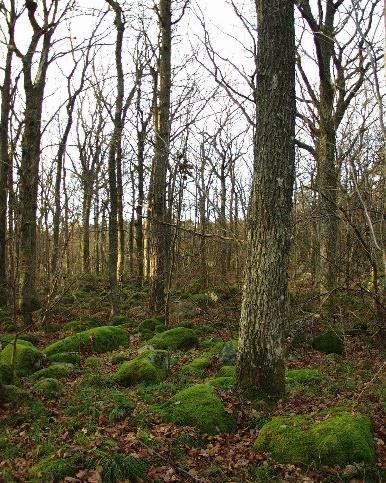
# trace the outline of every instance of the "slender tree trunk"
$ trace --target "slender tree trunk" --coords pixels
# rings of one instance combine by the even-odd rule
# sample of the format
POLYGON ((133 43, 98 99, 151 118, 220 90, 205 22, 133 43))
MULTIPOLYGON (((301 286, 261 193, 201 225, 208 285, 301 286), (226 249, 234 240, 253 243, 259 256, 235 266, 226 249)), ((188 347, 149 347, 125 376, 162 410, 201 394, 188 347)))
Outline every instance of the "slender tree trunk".
POLYGON ((83 250, 82 254, 83 262, 83 274, 89 274, 91 270, 90 255, 90 216, 91 210, 92 194, 90 188, 85 186, 84 189, 83 199, 82 218, 83 240, 82 239, 83 250))
POLYGON ((159 17, 161 36, 161 40, 159 52, 159 79, 158 102, 155 118, 155 152, 153 164, 153 186, 151 204, 150 258, 151 283, 149 303, 150 309, 157 311, 163 310, 164 304, 164 295, 167 272, 166 268, 168 264, 166 259, 169 245, 167 238, 169 232, 166 228, 166 183, 169 155, 170 131, 170 110, 171 74, 171 0, 159 0, 159 17))
MULTIPOLYGON (((8 135, 10 110, 11 108, 11 84, 12 62, 13 53, 12 49, 8 48, 5 63, 3 83, 1 87, 1 102, 0 125, 0 218, 0 305, 3 306, 7 304, 7 259, 6 255, 7 241, 7 218, 8 184, 10 164, 8 135)), ((11 17, 10 24, 10 28, 13 28, 14 21, 11 17)))
POLYGON ((248 248, 240 327, 240 337, 237 367, 237 379, 239 387, 246 392, 255 391, 266 397, 278 398, 284 394, 283 334, 288 319, 287 298, 287 272, 289 256, 292 198, 295 169, 295 152, 294 148, 295 124, 295 47, 293 3, 280 0, 267 0, 263 2, 256 2, 258 22, 258 44, 257 63, 258 83, 256 95, 258 128, 256 132, 256 157, 252 196, 248 224, 248 248))

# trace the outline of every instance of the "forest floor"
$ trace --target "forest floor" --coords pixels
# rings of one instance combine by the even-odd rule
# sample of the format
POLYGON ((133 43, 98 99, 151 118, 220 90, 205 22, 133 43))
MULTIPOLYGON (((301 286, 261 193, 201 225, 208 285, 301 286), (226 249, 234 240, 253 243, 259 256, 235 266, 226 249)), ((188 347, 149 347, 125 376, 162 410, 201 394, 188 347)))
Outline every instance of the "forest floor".
MULTIPOLYGON (((86 344, 71 364, 65 364, 68 370, 56 375, 58 380, 52 387, 37 384, 37 374, 19 378, 16 382, 21 389, 0 410, 0 481, 11 482, 38 481, 99 482, 138 481, 261 482, 288 481, 317 482, 359 481, 376 482, 386 478, 385 355, 375 348, 370 334, 360 331, 354 335, 344 334, 344 354, 326 354, 312 349, 307 338, 307 330, 318 330, 304 326, 299 337, 287 336, 287 371, 295 369, 316 369, 319 375, 316 383, 299 381, 289 385, 286 396, 275 406, 245 400, 232 390, 229 378, 210 387, 223 403, 225 412, 237 423, 231 432, 209 435, 194 427, 167 422, 158 409, 175 394, 188 387, 213 380, 220 369, 219 357, 224 342, 236 339, 241 295, 236 291, 218 291, 216 296, 175 292, 173 300, 189 300, 173 308, 174 326, 184 326, 193 330, 199 341, 194 347, 170 350, 170 368, 166 376, 156 383, 141 383, 125 387, 113 378, 121 365, 141 353, 141 347, 151 344, 151 323, 139 332, 138 325, 151 316, 145 310, 147 293, 129 284, 124 290, 124 316, 114 321, 130 334, 129 346, 96 354, 86 344), (252 449, 263 425, 277 415, 328 413, 338 406, 351 413, 360 412, 371 419, 377 462, 371 465, 357 464, 327 466, 277 463, 268 453, 252 449)), ((108 303, 102 287, 83 287, 61 302, 50 317, 50 326, 19 335, 21 339, 29 339, 40 351, 59 339, 79 333, 79 329, 108 324, 108 303), (67 325, 72 320, 81 321, 67 325)), ((294 321, 304 319, 304 304, 301 311, 294 310, 294 321)), ((43 357, 41 364, 45 367, 52 367, 49 357, 43 357)), ((352 325, 351 317, 345 317, 343 324, 352 325)), ((11 327, 2 327, 2 334, 11 332, 11 327)))

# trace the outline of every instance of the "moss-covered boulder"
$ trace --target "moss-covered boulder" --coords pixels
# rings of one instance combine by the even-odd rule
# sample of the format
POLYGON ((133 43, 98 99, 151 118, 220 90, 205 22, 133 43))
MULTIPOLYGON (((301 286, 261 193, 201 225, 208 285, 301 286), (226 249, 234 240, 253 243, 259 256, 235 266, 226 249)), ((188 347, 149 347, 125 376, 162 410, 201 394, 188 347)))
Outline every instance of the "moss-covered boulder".
POLYGON ((165 351, 149 351, 141 354, 130 361, 123 362, 116 373, 113 377, 113 381, 118 384, 127 387, 142 383, 147 384, 154 384, 160 382, 166 378, 168 370, 168 353, 165 351))
POLYGON ((52 363, 66 363, 70 364, 77 365, 81 362, 81 358, 78 352, 64 352, 62 353, 58 353, 52 354, 48 356, 48 360, 52 363))
POLYGON ((58 379, 54 378, 45 378, 41 379, 33 385, 32 389, 36 392, 48 398, 52 398, 56 397, 62 393, 64 387, 62 383, 58 379))
POLYGON ((30 468, 28 472, 30 479, 29 481, 36 482, 43 482, 62 481, 64 478, 74 476, 78 470, 76 458, 60 458, 56 455, 52 455, 42 459, 32 466, 30 468))
POLYGON ((236 367, 232 365, 228 366, 225 366, 221 367, 217 373, 216 377, 235 377, 236 375, 236 367))
POLYGON ((70 375, 72 371, 70 366, 66 364, 57 364, 41 369, 30 376, 30 380, 36 381, 41 379, 50 378, 62 379, 66 378, 70 375))
POLYGON ((165 421, 184 426, 192 426, 197 428, 204 433, 209 434, 226 433, 235 430, 235 421, 233 417, 226 412, 223 402, 216 394, 213 388, 207 384, 198 384, 187 388, 179 392, 158 408, 159 412, 165 421))
POLYGON ((304 386, 314 386, 319 384, 321 380, 321 376, 319 371, 315 369, 309 369, 299 369, 291 370, 287 371, 286 376, 286 381, 287 385, 291 388, 295 387, 299 385, 304 386))
MULTIPOLYGON (((21 377, 30 375, 41 367, 44 355, 29 342, 20 340, 16 344, 16 349, 15 364, 16 374, 21 377)), ((13 357, 14 345, 9 343, 0 353, 0 363, 6 365, 11 366, 13 357)))
POLYGON ((342 354, 344 350, 344 341, 342 336, 339 332, 330 331, 325 333, 320 334, 315 337, 312 344, 314 349, 318 351, 323 352, 327 354, 333 353, 338 354, 342 354))
POLYGON ((154 348, 168 350, 187 349, 198 346, 198 339, 194 331, 191 329, 183 327, 177 327, 158 334, 153 337, 149 342, 154 348))
POLYGON ((73 320, 63 325, 63 331, 75 333, 81 332, 91 328, 98 327, 101 325, 101 321, 97 318, 91 318, 89 319, 73 320))
POLYGON ((204 374, 205 370, 211 367, 224 345, 222 342, 213 344, 211 348, 198 357, 194 358, 191 362, 186 364, 181 368, 181 372, 187 374, 196 375, 198 376, 204 374))
POLYGON ((9 365, 5 365, 7 364, 0 363, 0 384, 9 384, 11 383, 13 378, 12 373, 12 367, 9 365))
POLYGON ((236 364, 237 352, 237 341, 228 341, 224 346, 219 356, 219 365, 222 366, 231 366, 236 364))
POLYGON ((84 361, 84 365, 87 369, 94 370, 98 370, 102 368, 104 364, 103 360, 99 357, 95 356, 88 356, 84 361))
POLYGON ((129 346, 129 336, 126 330, 120 327, 112 326, 103 326, 87 330, 60 340, 48 346, 44 351, 45 354, 50 357, 54 354, 66 352, 88 352, 103 353, 114 350, 122 346, 129 346))
POLYGON ((30 398, 30 394, 25 390, 15 385, 5 385, 3 386, 4 390, 3 401, 14 405, 18 405, 24 402, 28 399, 30 398))
POLYGON ((357 413, 337 412, 336 414, 325 417, 319 421, 315 422, 309 417, 300 415, 283 417, 275 417, 262 428, 254 445, 255 450, 269 452, 278 463, 301 465, 318 464, 330 466, 337 465, 342 466, 355 463, 374 463, 375 455, 370 422, 369 418, 357 413))
POLYGON ((207 382, 210 386, 221 389, 223 389, 227 390, 232 389, 235 383, 235 378, 233 377, 221 376, 222 377, 217 377, 209 379, 207 382))
POLYGON ((141 335, 141 337, 147 340, 154 336, 155 333, 160 333, 165 331, 165 322, 164 318, 150 318, 152 319, 147 319, 141 322, 138 326, 138 331, 141 335))

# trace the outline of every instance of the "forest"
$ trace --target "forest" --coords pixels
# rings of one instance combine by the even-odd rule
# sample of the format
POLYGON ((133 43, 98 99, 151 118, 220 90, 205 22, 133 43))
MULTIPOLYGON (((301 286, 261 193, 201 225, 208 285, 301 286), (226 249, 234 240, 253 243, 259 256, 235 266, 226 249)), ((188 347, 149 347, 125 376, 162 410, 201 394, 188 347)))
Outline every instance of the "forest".
POLYGON ((0 483, 32 482, 103 483, 146 482, 326 482, 369 483, 386 481, 386 231, 385 2, 373 0, 1 0, 0 13, 0 483))

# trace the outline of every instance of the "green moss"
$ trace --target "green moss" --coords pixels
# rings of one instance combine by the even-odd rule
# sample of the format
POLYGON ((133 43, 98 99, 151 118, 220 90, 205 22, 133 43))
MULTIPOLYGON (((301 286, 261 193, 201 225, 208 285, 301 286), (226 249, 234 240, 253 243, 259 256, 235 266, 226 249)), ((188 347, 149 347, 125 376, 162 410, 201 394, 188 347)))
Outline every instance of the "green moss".
POLYGON ((334 415, 319 422, 313 422, 309 417, 301 416, 275 417, 261 429, 254 445, 255 450, 269 452, 276 461, 282 464, 309 465, 313 463, 331 466, 365 462, 366 463, 373 463, 375 458, 370 421, 366 416, 342 412, 334 415))
POLYGON ((119 364, 125 361, 126 361, 130 360, 131 356, 130 353, 126 352, 118 352, 120 353, 113 354, 111 358, 111 363, 114 364, 119 364))
POLYGON ((213 434, 233 431, 235 427, 235 419, 227 413, 223 403, 220 398, 216 395, 212 387, 206 384, 199 384, 187 388, 179 392, 157 409, 165 421, 174 423, 179 425, 196 427, 206 434, 213 434))
POLYGON ((123 328, 112 326, 103 326, 84 331, 72 336, 67 337, 56 342, 48 346, 43 352, 49 356, 53 354, 67 352, 91 352, 102 353, 117 349, 121 346, 127 346, 129 343, 129 337, 127 332, 123 328))
POLYGON ((344 343, 343 338, 341 334, 333 331, 330 331, 319 335, 314 338, 313 343, 313 348, 321 352, 328 354, 333 353, 338 354, 342 354, 344 350, 344 343))
POLYGON ((33 482, 42 482, 61 481, 66 477, 70 477, 76 474, 78 466, 75 458, 58 458, 55 454, 42 459, 30 468, 28 473, 33 482))
POLYGON ((90 318, 92 319, 80 320, 75 320, 67 323, 63 325, 63 330, 75 333, 81 332, 91 328, 98 327, 101 325, 100 320, 96 318, 90 318))
POLYGON ((80 363, 81 359, 80 355, 76 352, 64 352, 62 353, 57 353, 49 355, 48 358, 50 362, 61 363, 68 363, 72 364, 77 365, 80 363))
MULTIPOLYGON (((21 377, 31 374, 40 368, 44 355, 30 343, 25 341, 18 341, 16 345, 16 353, 15 364, 16 374, 21 377)), ((12 364, 13 352, 14 348, 13 344, 9 344, 4 348, 0 354, 0 363, 11 366, 12 364)))
POLYGON ((38 393, 44 396, 49 398, 53 398, 57 396, 61 393, 63 389, 63 385, 58 379, 54 378, 46 378, 40 380, 33 385, 33 390, 38 393))
POLYGON ((198 339, 194 331, 190 329, 183 327, 177 327, 156 335, 148 342, 157 349, 168 349, 172 350, 181 349, 188 349, 193 347, 198 346, 198 339))
POLYGON ((6 402, 14 404, 20 404, 30 398, 30 396, 28 392, 19 387, 15 385, 4 385, 4 398, 6 402))
POLYGON ((160 382, 166 378, 167 372, 167 367, 164 367, 163 363, 157 360, 157 353, 160 358, 168 356, 167 355, 166 351, 154 351, 141 354, 132 360, 131 361, 123 362, 117 372, 113 377, 113 381, 118 384, 127 387, 141 383, 151 384, 160 382))
POLYGON ((10 365, 5 365, 7 364, 0 363, 0 384, 9 384, 11 383, 13 378, 12 373, 12 369, 10 365))
POLYGON ((295 387, 298 385, 310 386, 314 386, 321 382, 321 376, 319 371, 315 369, 297 369, 295 370, 291 370, 287 371, 286 376, 286 383, 290 388, 295 387))
POLYGON ((139 480, 144 480, 149 464, 142 459, 138 459, 121 452, 111 451, 106 451, 98 449, 89 464, 90 468, 94 468, 98 466, 101 466, 103 470, 102 474, 103 482, 106 483, 115 483, 118 481, 126 481, 135 482, 139 480))
POLYGON ((363 462, 368 463, 375 463, 375 455, 370 421, 368 417, 360 414, 343 413, 314 424, 310 431, 315 441, 316 453, 318 460, 322 464, 331 466, 337 464, 342 466, 347 464, 363 462))
POLYGON ((88 356, 84 361, 84 365, 85 367, 90 369, 95 370, 99 369, 103 367, 103 360, 100 358, 96 356, 88 356))
POLYGON ((202 375, 205 371, 207 369, 211 366, 223 347, 224 344, 222 342, 213 344, 209 350, 205 352, 200 356, 194 359, 189 363, 185 364, 181 369, 181 372, 196 375, 202 375))
POLYGON ((217 378, 220 377, 233 377, 233 379, 236 375, 236 367, 234 366, 224 366, 220 368, 216 376, 217 378))
POLYGON ((56 364, 40 370, 33 374, 30 378, 31 380, 35 381, 46 378, 53 378, 60 379, 67 378, 71 372, 71 368, 66 365, 56 364))
POLYGON ((230 389, 234 386, 235 382, 235 378, 234 377, 230 377, 222 376, 223 377, 218 377, 212 378, 208 380, 208 384, 212 386, 213 387, 224 389, 230 389))
POLYGON ((154 333, 159 333, 164 331, 165 329, 165 324, 164 320, 161 320, 157 318, 153 318, 151 319, 147 319, 141 322, 138 326, 138 330, 141 334, 149 335, 147 334, 151 333, 154 335, 154 333))

